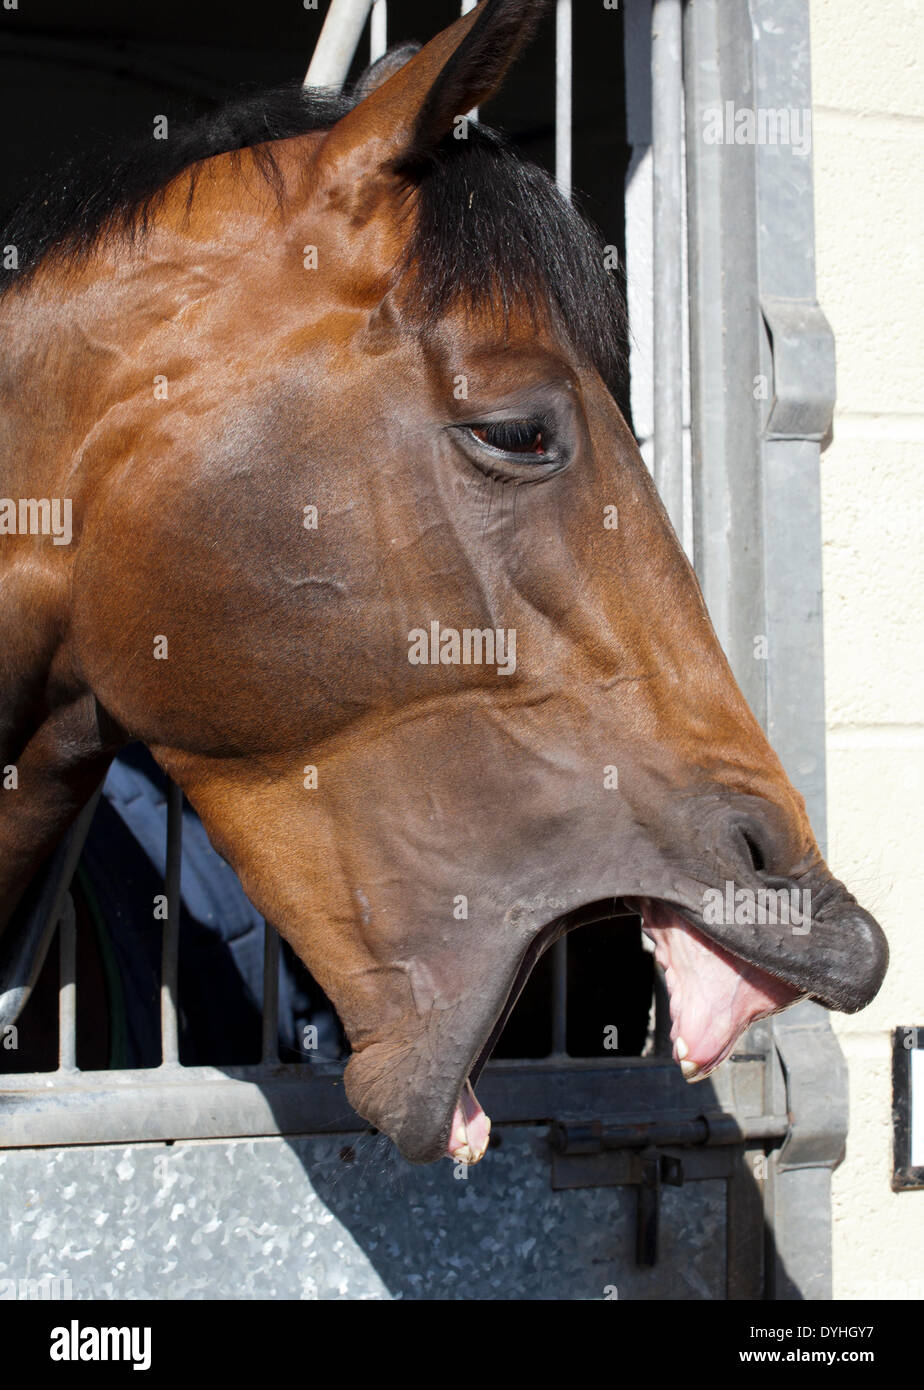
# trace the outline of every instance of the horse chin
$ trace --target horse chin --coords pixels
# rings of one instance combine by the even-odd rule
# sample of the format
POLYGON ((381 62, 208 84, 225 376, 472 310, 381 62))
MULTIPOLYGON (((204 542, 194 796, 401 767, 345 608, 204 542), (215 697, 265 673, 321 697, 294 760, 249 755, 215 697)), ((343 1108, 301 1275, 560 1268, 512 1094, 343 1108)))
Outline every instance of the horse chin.
POLYGON ((477 1163, 487 1151, 492 1124, 475 1097, 471 1071, 446 1049, 435 1074, 429 1072, 435 1055, 428 1041, 397 1047, 382 1039, 354 1052, 345 1072, 346 1094, 353 1108, 375 1127, 388 1135, 408 1162, 425 1165, 445 1156, 467 1164, 477 1163))
POLYGON ((397 1054, 384 1043, 375 1043, 352 1055, 344 1077, 349 1101, 357 1112, 392 1139, 405 1159, 414 1164, 426 1164, 445 1156, 470 1165, 478 1162, 487 1151, 492 1125, 476 1098, 469 1075, 458 1088, 442 1070, 438 1078, 424 1078, 417 1053, 404 1049, 397 1054))
MULTIPOLYGON (((478 1163, 487 1150, 492 1126, 476 1097, 474 1087, 540 954, 570 927, 586 920, 586 914, 574 912, 551 920, 513 956, 507 955, 502 968, 473 996, 453 998, 414 1016, 406 1015, 404 1028, 393 1024, 388 1036, 377 1035, 354 1049, 344 1077, 348 1101, 360 1115, 391 1138, 407 1161, 423 1164, 447 1156, 461 1163, 478 1163)), ((589 914, 593 919, 607 914, 598 911, 589 914)))

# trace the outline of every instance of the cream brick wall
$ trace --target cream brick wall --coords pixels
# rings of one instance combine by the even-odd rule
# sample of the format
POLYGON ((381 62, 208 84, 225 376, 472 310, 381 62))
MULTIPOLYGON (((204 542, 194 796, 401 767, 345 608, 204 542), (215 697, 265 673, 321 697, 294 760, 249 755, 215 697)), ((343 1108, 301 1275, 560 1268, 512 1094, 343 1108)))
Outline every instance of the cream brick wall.
POLYGON ((849 1063, 851 1116, 847 1158, 834 1177, 834 1297, 924 1298, 924 1191, 891 1193, 890 1029, 924 1023, 924 860, 920 811, 924 796, 924 311, 924 4, 919 0, 811 0, 818 293, 837 340, 838 392, 832 443, 822 457, 829 830, 829 860, 833 869, 879 917, 890 939, 893 963, 879 998, 860 1016, 833 1018, 849 1063))

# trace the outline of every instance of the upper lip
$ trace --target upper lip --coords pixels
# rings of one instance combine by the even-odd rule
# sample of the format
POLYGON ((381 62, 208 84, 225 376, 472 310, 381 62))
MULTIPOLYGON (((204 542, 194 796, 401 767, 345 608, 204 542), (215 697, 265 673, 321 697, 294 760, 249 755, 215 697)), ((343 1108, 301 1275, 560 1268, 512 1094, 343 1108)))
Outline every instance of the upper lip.
MULTIPOLYGON (((702 934, 733 954, 829 1008, 842 1012, 855 1012, 867 1006, 878 992, 888 966, 888 947, 880 926, 836 880, 830 880, 820 889, 808 931, 799 935, 783 924, 705 923, 702 912, 687 903, 663 899, 702 934)), ((626 899, 627 905, 635 907, 635 900, 626 899)))

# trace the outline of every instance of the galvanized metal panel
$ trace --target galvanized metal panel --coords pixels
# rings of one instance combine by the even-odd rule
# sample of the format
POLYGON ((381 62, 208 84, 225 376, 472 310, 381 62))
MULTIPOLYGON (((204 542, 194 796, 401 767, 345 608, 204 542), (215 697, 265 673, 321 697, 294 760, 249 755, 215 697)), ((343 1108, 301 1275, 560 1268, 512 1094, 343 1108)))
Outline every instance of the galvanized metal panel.
POLYGON ((634 1266, 636 1195, 629 1187, 552 1191, 544 1128, 505 1131, 502 1146, 464 1180, 454 1179, 452 1163, 417 1169, 401 1162, 383 1139, 357 1143, 354 1136, 57 1149, 0 1152, 0 1177, 7 1199, 0 1277, 17 1279, 50 1275, 70 1280, 74 1299, 148 1298, 449 1299, 582 1299, 722 1299, 725 1286, 725 1183, 717 1179, 663 1192, 660 1227, 662 1258, 653 1270, 634 1266))

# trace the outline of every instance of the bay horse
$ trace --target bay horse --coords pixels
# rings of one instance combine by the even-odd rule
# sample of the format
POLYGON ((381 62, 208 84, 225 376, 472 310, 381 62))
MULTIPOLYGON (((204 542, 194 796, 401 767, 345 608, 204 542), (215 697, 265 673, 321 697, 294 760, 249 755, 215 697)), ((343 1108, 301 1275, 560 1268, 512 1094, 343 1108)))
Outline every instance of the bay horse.
POLYGON ((226 112, 90 189, 67 186, 39 202, 13 238, 23 257, 1 299, 0 600, 0 926, 15 934, 21 896, 127 740, 141 740, 185 793, 256 906, 284 935, 336 1006, 353 1048, 345 1079, 351 1105, 413 1161, 481 1158, 490 1127, 472 1088, 535 959, 593 904, 619 900, 641 914, 670 987, 674 1056, 692 1081, 716 1068, 749 1023, 808 996, 835 1010, 859 1010, 877 993, 888 959, 882 931, 825 866, 798 796, 739 691, 710 624, 698 586, 611 391, 620 345, 618 298, 595 237, 546 176, 464 115, 497 90, 545 8, 541 0, 485 0, 405 61, 387 63, 352 100, 293 92, 226 112), (803 916, 765 921, 746 905, 778 890, 811 902, 803 916))

